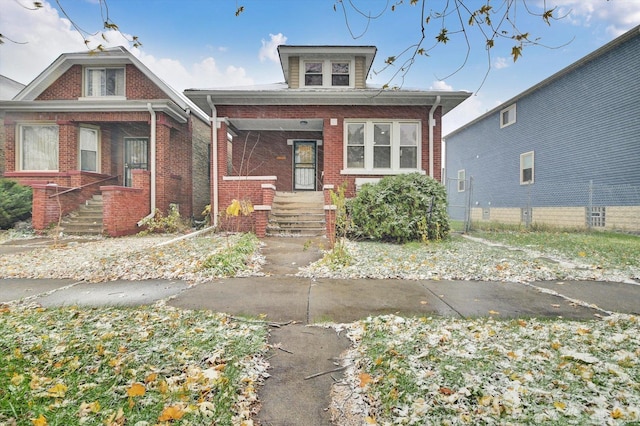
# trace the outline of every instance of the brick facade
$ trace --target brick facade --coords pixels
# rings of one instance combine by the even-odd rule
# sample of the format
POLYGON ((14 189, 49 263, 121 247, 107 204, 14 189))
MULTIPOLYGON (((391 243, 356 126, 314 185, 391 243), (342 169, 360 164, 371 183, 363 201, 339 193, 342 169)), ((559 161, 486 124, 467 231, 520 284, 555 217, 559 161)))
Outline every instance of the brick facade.
MULTIPOLYGON (((102 190, 109 194, 103 198, 105 232, 114 236, 133 232, 135 224, 150 212, 150 178, 143 179, 134 169, 132 188, 125 187, 125 138, 144 138, 149 140, 148 164, 151 165, 151 132, 152 115, 147 109, 147 102, 135 102, 133 109, 125 105, 130 101, 147 101, 170 110, 177 107, 166 92, 133 63, 125 64, 125 99, 115 99, 124 105, 122 112, 100 107, 100 98, 87 103, 87 109, 82 109, 84 92, 83 65, 73 64, 35 97, 36 103, 56 101, 55 112, 47 110, 46 106, 32 111, 3 111, 4 120, 2 168, 5 176, 34 187, 33 225, 35 229, 42 230, 58 219, 61 209, 65 215, 102 190), (22 123, 35 124, 55 124, 58 128, 58 169, 54 171, 22 171, 17 163, 18 153, 17 129, 22 123), (99 173, 80 172, 79 128, 85 126, 99 130, 99 173), (61 191, 73 189, 63 195, 51 197, 52 191, 61 191), (54 199, 64 204, 61 208, 50 203, 54 199), (91 184, 92 179, 102 184, 91 184), (67 111, 64 107, 65 101, 69 107, 67 111)), ((206 177, 209 159, 208 146, 211 137, 209 123, 185 113, 186 121, 175 119, 176 115, 161 111, 154 111, 156 122, 155 169, 156 207, 166 214, 170 204, 178 204, 181 215, 186 218, 200 214, 209 200, 209 181, 206 177)))

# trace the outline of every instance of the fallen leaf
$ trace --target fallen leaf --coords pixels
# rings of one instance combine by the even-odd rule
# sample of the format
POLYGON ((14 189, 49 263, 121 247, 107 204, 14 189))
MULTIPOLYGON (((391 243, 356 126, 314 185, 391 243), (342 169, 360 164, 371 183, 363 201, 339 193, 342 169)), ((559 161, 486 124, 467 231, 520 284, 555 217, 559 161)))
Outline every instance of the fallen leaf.
POLYGON ((554 407, 559 410, 564 410, 566 408, 566 404, 565 403, 556 401, 556 402, 553 403, 554 407))
POLYGON ((180 420, 185 414, 181 407, 176 405, 177 406, 169 406, 164 408, 161 414, 158 418, 159 421, 163 421, 180 420))
POLYGON ((440 393, 444 395, 451 395, 455 392, 449 388, 445 387, 441 387, 439 390, 440 393))
POLYGON ((34 426, 47 426, 48 424, 46 418, 41 414, 38 418, 32 419, 31 420, 34 426))
POLYGON ((365 419, 366 424, 375 425, 377 425, 377 422, 373 417, 367 416, 365 419))
POLYGON ((501 314, 497 311, 493 310, 489 310, 489 314, 492 315, 498 315, 501 314))
POLYGON ((61 383, 58 383, 47 390, 47 393, 49 397, 56 398, 64 398, 67 388, 67 386, 61 383))
POLYGON ((142 396, 145 394, 146 390, 145 386, 143 384, 136 382, 131 385, 127 390, 127 395, 130 397, 142 396))
POLYGON ((373 380, 370 374, 366 373, 361 373, 359 374, 360 384, 361 389, 371 382, 373 381, 373 380))
POLYGON ((157 378, 157 373, 151 373, 145 377, 145 383, 149 383, 154 382, 157 378))

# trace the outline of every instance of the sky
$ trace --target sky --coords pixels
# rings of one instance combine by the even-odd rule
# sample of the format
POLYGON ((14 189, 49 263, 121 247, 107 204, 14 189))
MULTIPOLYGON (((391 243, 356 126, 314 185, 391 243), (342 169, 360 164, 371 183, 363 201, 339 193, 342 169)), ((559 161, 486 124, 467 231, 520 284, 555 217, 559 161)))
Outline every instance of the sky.
MULTIPOLYGON (((388 84, 426 90, 465 90, 474 94, 443 118, 443 136, 449 133, 583 57, 640 23, 640 0, 515 0, 516 25, 537 40, 538 45, 525 47, 520 58, 515 63, 511 56, 512 40, 498 39, 489 55, 484 47, 485 41, 475 27, 468 32, 469 50, 462 34, 456 31, 455 15, 448 16, 449 41, 429 50, 429 56, 419 56, 403 79, 393 77, 400 67, 384 68, 386 58, 396 56, 421 38, 421 8, 406 0, 392 9, 398 0, 314 0, 107 0, 108 15, 121 31, 109 31, 104 36, 86 36, 94 48, 99 42, 106 47, 124 45, 157 75, 177 90, 269 84, 284 81, 276 49, 278 45, 357 45, 376 46, 378 50, 367 84, 382 86, 388 84), (553 20, 548 25, 528 12, 540 13, 545 3, 547 9, 555 7, 553 20), (135 34, 143 45, 133 49, 130 41, 135 34), (236 9, 244 6, 244 11, 236 17, 236 9)), ((0 45, 0 74, 27 85, 62 53, 85 51, 84 37, 77 32, 56 1, 43 0, 43 8, 32 10, 33 0, 0 0, 0 33, 9 40, 0 45)), ((58 0, 66 13, 77 26, 91 34, 101 30, 105 10, 98 0, 58 0)), ((435 17, 426 27, 424 48, 432 48, 442 25, 435 17)), ((426 0, 427 12, 440 10, 447 0, 426 0)), ((506 0, 491 0, 497 20, 506 0)), ((465 4, 478 7, 485 2, 478 0, 466 0, 465 4)))

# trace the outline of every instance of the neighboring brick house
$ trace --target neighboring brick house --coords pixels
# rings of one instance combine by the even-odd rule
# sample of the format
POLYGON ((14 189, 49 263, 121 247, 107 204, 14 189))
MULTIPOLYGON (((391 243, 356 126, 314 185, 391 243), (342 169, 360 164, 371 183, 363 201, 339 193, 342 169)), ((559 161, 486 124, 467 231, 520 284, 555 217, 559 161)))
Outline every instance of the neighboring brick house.
POLYGON ((194 89, 185 91, 185 95, 211 116, 216 123, 212 144, 211 195, 214 220, 235 199, 249 200, 258 209, 252 222, 243 226, 253 226, 259 236, 264 232, 264 221, 257 216, 269 210, 274 191, 325 191, 325 204, 330 204, 327 190, 345 184, 347 196, 353 196, 358 185, 389 175, 414 172, 426 174, 441 180, 441 117, 469 97, 471 93, 458 91, 390 90, 368 87, 366 82, 376 51, 374 46, 303 46, 281 45, 278 50, 285 79, 284 83, 265 86, 206 90, 194 89))
POLYGON ((452 184, 448 188, 450 215, 455 219, 467 219, 522 225, 537 224, 572 228, 579 227, 640 231, 640 25, 483 115, 446 136, 446 175, 452 184))
POLYGON ((209 198, 206 176, 193 175, 208 169, 208 146, 210 139, 209 118, 196 106, 157 77, 125 48, 119 47, 95 53, 89 52, 63 54, 10 101, 0 101, 0 112, 4 113, 6 147, 4 176, 34 187, 33 225, 36 230, 43 230, 60 217, 76 209, 97 193, 103 197, 103 233, 113 236, 130 234, 139 231, 137 223, 157 208, 166 214, 170 204, 178 204, 181 215, 187 218, 200 215, 209 198))

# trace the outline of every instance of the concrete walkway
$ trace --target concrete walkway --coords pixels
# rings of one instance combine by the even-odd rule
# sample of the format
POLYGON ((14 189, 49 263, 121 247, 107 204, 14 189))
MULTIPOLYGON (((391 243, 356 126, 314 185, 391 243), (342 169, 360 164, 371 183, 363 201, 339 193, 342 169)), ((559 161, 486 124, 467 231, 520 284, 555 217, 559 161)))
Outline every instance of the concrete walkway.
MULTIPOLYGON (((407 315, 439 315, 461 317, 495 316, 499 318, 532 317, 591 319, 613 312, 640 314, 640 285, 594 282, 546 282, 527 285, 511 283, 456 281, 362 280, 307 279, 295 277, 298 268, 319 259, 326 244, 326 239, 264 239, 263 253, 267 260, 264 270, 267 276, 225 279, 193 286, 181 281, 155 280, 133 282, 123 281, 96 284, 63 280, 0 280, 0 303, 19 300, 29 300, 46 307, 70 305, 98 306, 103 305, 135 306, 168 299, 170 305, 181 308, 210 310, 236 315, 264 316, 266 320, 275 324, 270 331, 270 376, 260 394, 262 406, 257 420, 264 426, 307 425, 318 426, 331 424, 329 410, 331 385, 342 376, 340 371, 309 377, 336 369, 336 361, 349 343, 330 329, 306 326, 320 322, 351 322, 372 315, 390 314, 407 315)), ((29 247, 13 247, 21 250, 29 247)))

